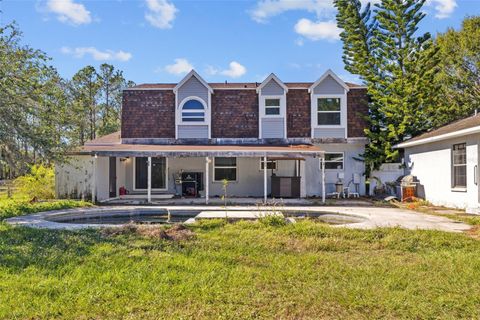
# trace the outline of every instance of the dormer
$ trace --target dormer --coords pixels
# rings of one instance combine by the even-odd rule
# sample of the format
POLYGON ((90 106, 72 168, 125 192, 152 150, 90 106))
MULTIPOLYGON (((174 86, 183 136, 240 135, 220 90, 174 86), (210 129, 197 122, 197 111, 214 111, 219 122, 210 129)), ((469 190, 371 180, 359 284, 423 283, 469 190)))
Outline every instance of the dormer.
POLYGON ((257 91, 259 100, 259 139, 285 139, 287 136, 286 113, 286 95, 288 91, 287 87, 276 75, 272 73, 257 87, 257 91))
POLYGON ((309 91, 311 98, 311 137, 320 139, 327 138, 347 138, 347 94, 350 88, 331 70, 327 70, 321 77, 310 86, 309 91))
POLYGON ((196 71, 192 70, 175 86, 173 90, 175 94, 175 127, 176 139, 211 139, 211 95, 214 91, 209 85, 196 71))

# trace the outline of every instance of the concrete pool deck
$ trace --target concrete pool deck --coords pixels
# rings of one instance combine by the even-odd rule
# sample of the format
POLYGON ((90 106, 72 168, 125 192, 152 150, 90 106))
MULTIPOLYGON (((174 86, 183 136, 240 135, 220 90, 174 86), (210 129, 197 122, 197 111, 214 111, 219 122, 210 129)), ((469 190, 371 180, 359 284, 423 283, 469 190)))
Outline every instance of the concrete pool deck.
POLYGON ((443 217, 435 216, 397 208, 365 207, 341 206, 343 207, 329 206, 316 207, 310 206, 299 206, 277 207, 231 206, 226 209, 222 206, 195 206, 112 206, 104 207, 80 208, 44 212, 6 219, 7 223, 17 226, 24 226, 41 228, 75 230, 92 227, 96 228, 110 225, 61 223, 48 220, 60 220, 64 217, 77 217, 110 216, 130 214, 139 214, 164 210, 174 211, 176 216, 197 210, 201 216, 203 212, 203 218, 212 218, 225 217, 233 219, 238 218, 257 218, 259 212, 272 211, 278 212, 285 211, 292 211, 310 213, 318 212, 332 214, 338 214, 361 218, 361 222, 344 224, 339 226, 363 229, 372 229, 378 227, 399 227, 409 229, 416 229, 437 230, 451 232, 461 232, 471 229, 469 225, 443 217))

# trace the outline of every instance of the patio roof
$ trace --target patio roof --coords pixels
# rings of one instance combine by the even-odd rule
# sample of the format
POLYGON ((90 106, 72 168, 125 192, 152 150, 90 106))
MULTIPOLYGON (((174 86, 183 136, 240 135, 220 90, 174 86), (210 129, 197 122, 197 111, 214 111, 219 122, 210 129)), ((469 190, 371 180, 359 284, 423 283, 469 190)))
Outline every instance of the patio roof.
POLYGON ((178 157, 213 157, 217 156, 228 157, 262 157, 287 158, 318 157, 323 157, 323 151, 317 146, 307 144, 289 145, 253 144, 253 145, 195 144, 172 144, 168 145, 148 144, 122 144, 120 138, 120 134, 118 132, 88 142, 82 147, 72 152, 73 155, 87 155, 110 156, 124 157, 135 156, 155 156, 178 157))

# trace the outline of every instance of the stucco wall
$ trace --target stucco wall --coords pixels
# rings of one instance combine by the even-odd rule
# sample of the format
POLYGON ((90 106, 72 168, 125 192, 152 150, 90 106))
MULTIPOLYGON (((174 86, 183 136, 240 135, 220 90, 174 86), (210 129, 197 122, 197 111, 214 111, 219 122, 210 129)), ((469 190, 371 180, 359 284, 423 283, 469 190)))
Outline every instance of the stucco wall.
MULTIPOLYGON (((335 191, 335 183, 338 179, 338 174, 343 172, 344 178, 344 185, 347 185, 349 181, 353 179, 353 174, 357 173, 361 176, 360 190, 360 194, 365 194, 365 190, 364 163, 354 159, 354 157, 358 158, 360 154, 364 152, 364 143, 341 143, 337 144, 319 144, 321 149, 327 152, 344 152, 344 170, 326 170, 325 173, 326 192, 329 193, 335 191)), ((307 196, 321 196, 321 174, 319 160, 314 158, 307 158, 306 163, 306 177, 309 177, 306 181, 306 190, 307 196)), ((352 190, 354 189, 352 184, 352 190)))
MULTIPOLYGON (((71 157, 75 165, 57 166, 57 183, 58 193, 62 198, 76 190, 79 199, 82 195, 77 191, 86 189, 88 197, 91 192, 92 157, 71 157), (85 188, 85 179, 88 181, 85 188)), ((263 170, 260 170, 260 158, 237 158, 237 181, 230 182, 228 188, 228 195, 237 197, 252 196, 259 197, 263 196, 263 170)), ((352 180, 354 172, 362 175, 362 182, 360 186, 360 193, 364 195, 364 166, 362 162, 352 159, 364 151, 363 144, 344 143, 340 144, 325 144, 319 145, 323 150, 333 152, 344 152, 344 170, 326 170, 326 184, 327 192, 334 191, 334 184, 338 179, 338 173, 343 171, 345 184, 352 180)), ((167 163, 168 167, 167 172, 168 188, 167 193, 177 194, 181 192, 180 186, 175 187, 174 180, 175 174, 181 170, 205 173, 205 158, 201 157, 193 158, 168 158, 167 163)), ((301 194, 305 196, 321 196, 321 173, 318 158, 308 158, 301 162, 301 171, 302 181, 301 194)), ((96 171, 97 200, 109 199, 109 157, 98 157, 96 171)), ((116 191, 123 186, 133 194, 133 168, 134 158, 130 157, 121 161, 117 157, 117 180, 116 191)), ((279 160, 275 175, 280 176, 293 176, 295 172, 295 161, 279 160)), ((222 183, 213 181, 214 167, 213 169, 213 158, 210 167, 210 196, 219 196, 223 194, 222 183)), ((270 193, 270 182, 271 170, 268 170, 268 193, 270 193)))
POLYGON ((474 168, 478 161, 478 143, 480 135, 470 135, 465 137, 446 140, 428 144, 406 148, 405 153, 405 159, 408 167, 406 171, 415 176, 419 179, 421 186, 418 194, 434 204, 461 208, 478 207, 478 187, 474 182, 474 168), (451 149, 453 145, 460 143, 466 143, 467 147, 467 186, 466 191, 453 191, 451 185, 451 149))
MULTIPOLYGON (((257 196, 255 197, 263 196, 263 170, 260 170, 260 158, 237 158, 237 181, 230 182, 228 186, 228 193, 232 196, 257 196)), ((179 170, 195 172, 201 172, 205 175, 205 158, 201 157, 194 157, 192 158, 168 158, 168 193, 172 193, 177 194, 181 193, 181 186, 175 186, 174 180, 176 174, 181 172, 179 170)), ((284 175, 289 176, 294 176, 294 161, 286 161, 282 160, 277 162, 278 170, 274 171, 278 177, 284 175)), ((223 194, 222 187, 222 182, 213 182, 213 158, 209 168, 210 196, 219 196, 223 194)), ((133 158, 130 158, 125 164, 125 186, 129 191, 133 191, 133 158)), ((270 180, 271 170, 268 170, 268 192, 270 192, 270 180)))

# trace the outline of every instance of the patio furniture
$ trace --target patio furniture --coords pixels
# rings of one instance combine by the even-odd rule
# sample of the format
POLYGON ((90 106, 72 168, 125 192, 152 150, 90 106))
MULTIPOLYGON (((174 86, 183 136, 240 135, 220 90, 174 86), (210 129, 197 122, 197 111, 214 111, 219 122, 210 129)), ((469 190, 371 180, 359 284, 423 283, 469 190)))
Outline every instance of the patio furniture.
POLYGON ((350 198, 350 197, 359 198, 360 196, 358 190, 356 187, 355 183, 353 181, 355 180, 351 180, 345 188, 344 187, 343 194, 344 199, 345 197, 350 198), (351 191, 351 187, 353 186, 355 187, 355 191, 351 191))

